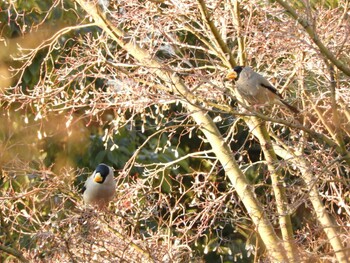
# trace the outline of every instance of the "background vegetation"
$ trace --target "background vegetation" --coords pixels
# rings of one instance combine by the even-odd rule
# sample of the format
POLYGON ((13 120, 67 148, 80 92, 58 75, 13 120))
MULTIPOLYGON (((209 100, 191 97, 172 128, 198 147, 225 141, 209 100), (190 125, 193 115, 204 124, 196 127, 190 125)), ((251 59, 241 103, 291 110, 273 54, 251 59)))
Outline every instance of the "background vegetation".
POLYGON ((1 3, 0 83, 1 123, 0 130, 0 262, 297 262, 313 260, 323 262, 349 262, 350 186, 350 87, 349 2, 340 0, 249 1, 175 0, 57 1, 6 1, 1 3), (268 106, 260 109, 248 107, 235 92, 233 84, 225 80, 226 73, 237 64, 248 65, 268 78, 291 104, 299 108, 301 113, 297 116, 278 106, 268 106), (101 161, 114 167, 117 183, 116 195, 107 212, 94 211, 84 205, 79 191, 87 177, 101 161))

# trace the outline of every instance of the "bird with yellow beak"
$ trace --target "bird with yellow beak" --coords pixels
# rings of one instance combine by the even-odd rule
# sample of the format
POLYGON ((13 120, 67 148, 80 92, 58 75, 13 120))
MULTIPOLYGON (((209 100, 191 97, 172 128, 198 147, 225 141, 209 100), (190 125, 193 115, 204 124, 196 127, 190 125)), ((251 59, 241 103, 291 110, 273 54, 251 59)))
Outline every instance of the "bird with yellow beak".
POLYGON ((83 199, 85 203, 89 205, 96 206, 100 209, 107 207, 109 203, 113 198, 115 194, 116 183, 114 179, 114 173, 111 167, 105 164, 101 163, 97 167, 91 176, 87 179, 83 188, 83 199))
POLYGON ((283 100, 283 98, 278 92, 276 88, 272 86, 268 80, 261 75, 257 73, 250 67, 236 66, 233 70, 226 75, 226 79, 233 80, 235 83, 238 93, 248 102, 253 106, 256 105, 274 104, 278 104, 288 108, 291 111, 295 113, 299 113, 299 110, 283 100))

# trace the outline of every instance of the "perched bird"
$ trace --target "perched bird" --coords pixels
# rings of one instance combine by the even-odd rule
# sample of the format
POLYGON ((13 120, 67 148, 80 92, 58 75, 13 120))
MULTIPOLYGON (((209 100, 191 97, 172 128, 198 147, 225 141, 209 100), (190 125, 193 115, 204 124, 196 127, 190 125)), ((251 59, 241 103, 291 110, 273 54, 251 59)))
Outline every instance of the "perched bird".
POLYGON ((269 81, 262 76, 251 69, 250 67, 236 66, 233 70, 226 75, 226 79, 235 80, 237 90, 241 96, 251 104, 253 105, 278 104, 287 107, 291 111, 295 113, 299 113, 299 110, 291 105, 284 101, 282 96, 278 92, 269 82, 269 81))
POLYGON ((105 164, 101 163, 97 167, 91 176, 87 179, 83 188, 83 199, 86 204, 96 206, 101 209, 107 206, 114 196, 116 183, 114 179, 114 173, 111 167, 110 167, 105 164))

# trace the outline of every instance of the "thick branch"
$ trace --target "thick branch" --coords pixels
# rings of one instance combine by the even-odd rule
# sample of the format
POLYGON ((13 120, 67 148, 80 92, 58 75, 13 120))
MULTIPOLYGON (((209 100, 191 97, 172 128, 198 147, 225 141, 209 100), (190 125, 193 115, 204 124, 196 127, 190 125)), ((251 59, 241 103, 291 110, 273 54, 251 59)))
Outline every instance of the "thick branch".
POLYGON ((325 207, 319 194, 319 190, 315 181, 315 176, 309 168, 313 166, 303 157, 301 153, 297 154, 298 158, 280 147, 276 143, 273 146, 276 152, 281 156, 287 159, 295 165, 300 171, 305 184, 307 188, 309 194, 309 198, 316 214, 316 218, 322 226, 324 231, 326 234, 330 244, 333 248, 338 261, 339 262, 349 262, 349 251, 345 251, 340 236, 340 231, 338 231, 339 226, 335 223, 333 218, 328 212, 325 207))
POLYGON ((21 252, 15 249, 1 245, 0 246, 0 250, 4 251, 6 253, 15 257, 21 262, 29 262, 23 255, 21 252))
POLYGON ((259 141, 263 151, 266 160, 272 183, 272 187, 275 195, 277 209, 279 217, 279 222, 283 239, 285 243, 285 247, 287 251, 289 260, 292 262, 300 262, 300 254, 294 240, 293 235, 293 231, 292 224, 290 216, 287 212, 288 206, 287 208, 288 202, 282 180, 281 172, 277 169, 276 165, 278 161, 276 154, 273 148, 269 133, 268 133, 265 122, 262 121, 255 117, 251 117, 249 118, 245 118, 245 121, 259 141))
POLYGON ((213 35, 214 36, 214 40, 218 43, 218 46, 222 52, 223 55, 227 54, 229 57, 229 65, 225 66, 232 67, 236 66, 236 63, 232 55, 232 53, 226 44, 221 37, 218 29, 215 25, 205 4, 205 1, 201 0, 197 0, 202 16, 202 17, 210 31, 213 35))

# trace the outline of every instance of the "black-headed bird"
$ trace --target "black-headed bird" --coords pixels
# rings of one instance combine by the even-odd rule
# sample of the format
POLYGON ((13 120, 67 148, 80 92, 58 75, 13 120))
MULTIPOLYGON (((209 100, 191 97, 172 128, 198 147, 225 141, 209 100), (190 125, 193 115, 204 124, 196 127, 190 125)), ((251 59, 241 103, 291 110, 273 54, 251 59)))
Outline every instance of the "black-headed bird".
POLYGON ((293 106, 283 100, 283 97, 278 93, 277 89, 270 84, 268 80, 261 75, 257 73, 252 69, 250 67, 236 66, 231 73, 230 71, 225 77, 230 80, 234 80, 236 85, 237 90, 241 96, 253 106, 256 105, 274 104, 278 104, 287 107, 291 111, 295 113, 299 113, 299 110, 293 106))
POLYGON ((97 167, 91 176, 87 179, 83 188, 83 199, 86 204, 98 207, 100 209, 107 207, 109 203, 113 198, 115 194, 116 183, 114 179, 114 173, 112 168, 105 164, 101 163, 97 167))

